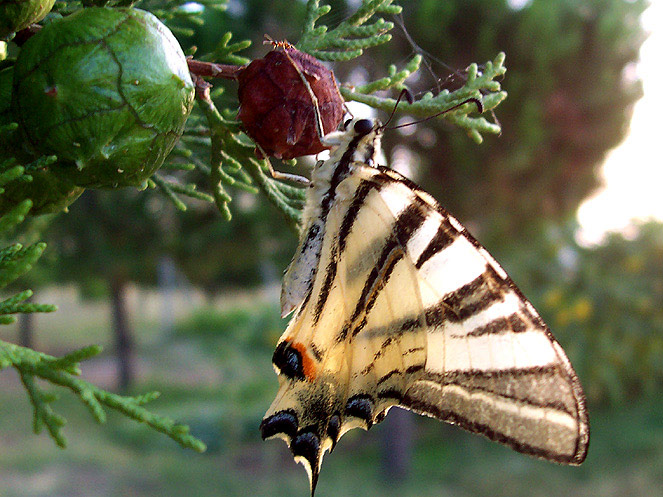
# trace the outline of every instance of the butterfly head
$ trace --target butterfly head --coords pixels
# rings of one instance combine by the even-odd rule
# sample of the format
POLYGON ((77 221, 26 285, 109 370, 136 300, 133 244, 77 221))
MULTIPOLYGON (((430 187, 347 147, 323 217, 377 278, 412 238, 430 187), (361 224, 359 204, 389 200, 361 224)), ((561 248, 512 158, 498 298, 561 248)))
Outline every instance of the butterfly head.
POLYGON ((343 131, 351 134, 355 136, 368 136, 372 132, 377 131, 381 132, 381 122, 375 119, 359 118, 345 120, 343 127, 343 131))
POLYGON ((376 156, 379 152, 381 139, 383 133, 384 127, 378 119, 357 118, 346 120, 339 130, 326 135, 323 140, 324 144, 332 147, 332 154, 336 151, 341 154, 352 153, 351 160, 373 166, 377 166, 376 156))

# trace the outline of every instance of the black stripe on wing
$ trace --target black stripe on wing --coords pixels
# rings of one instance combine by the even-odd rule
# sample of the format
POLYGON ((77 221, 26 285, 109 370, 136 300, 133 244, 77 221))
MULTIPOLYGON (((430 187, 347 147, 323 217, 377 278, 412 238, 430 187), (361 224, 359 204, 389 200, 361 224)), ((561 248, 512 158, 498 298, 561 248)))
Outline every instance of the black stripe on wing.
POLYGON ((448 218, 443 218, 443 220, 434 236, 430 240, 426 247, 420 255, 415 263, 415 267, 419 269, 433 256, 451 244, 459 235, 458 231, 452 226, 448 218))
POLYGON ((519 452, 534 456, 562 463, 569 463, 573 462, 577 464, 583 461, 575 461, 574 457, 562 456, 543 449, 526 444, 523 444, 520 440, 508 436, 495 430, 488 425, 470 421, 449 409, 441 409, 435 405, 422 399, 412 398, 405 396, 401 401, 402 405, 418 413, 428 414, 435 418, 458 426, 466 430, 483 435, 492 440, 506 445, 519 452))
MULTIPOLYGON (((410 390, 401 398, 400 405, 420 414, 427 415, 458 426, 474 433, 480 434, 492 440, 503 444, 519 452, 559 463, 576 465, 582 463, 586 457, 589 437, 588 427, 584 411, 579 411, 576 417, 577 427, 573 450, 566 453, 558 452, 528 443, 517 437, 508 435, 493 423, 489 424, 474 421, 441 402, 434 402, 439 394, 436 390, 431 390, 429 394, 422 394, 415 389, 416 395, 409 394, 410 390)), ((425 384, 420 383, 416 385, 419 389, 426 389, 425 384)))
POLYGON ((316 326, 329 296, 337 271, 338 265, 338 251, 337 246, 334 242, 330 256, 330 261, 325 269, 324 280, 316 302, 313 317, 313 325, 316 326))
POLYGON ((426 372, 422 379, 444 385, 458 385, 470 392, 480 391, 536 407, 550 408, 567 413, 572 416, 577 416, 577 406, 573 397, 569 381, 569 377, 560 364, 552 364, 544 366, 537 366, 526 368, 511 368, 486 371, 482 370, 450 371, 443 373, 426 372))
POLYGON ((338 235, 338 240, 339 252, 341 256, 344 254, 347 238, 351 232, 359 213, 371 191, 375 190, 379 190, 382 184, 368 180, 364 180, 359 184, 349 208, 342 222, 338 235))
POLYGON ((427 217, 425 206, 418 202, 414 201, 410 205, 399 214, 394 224, 393 232, 396 237, 402 246, 406 247, 411 237, 420 227, 423 224, 427 217))
MULTIPOLYGON (((332 175, 330 185, 322 200, 320 218, 321 224, 325 225, 332 205, 336 198, 338 185, 349 175, 353 155, 361 140, 362 136, 355 136, 349 144, 332 175)), ((325 271, 325 280, 315 305, 315 311, 313 317, 313 325, 317 324, 324 306, 327 300, 337 269, 338 249, 338 245, 334 242, 332 246, 332 254, 330 254, 330 261, 325 271)), ((312 290, 313 282, 313 277, 311 280, 311 286, 307 294, 307 302, 312 290)), ((318 264, 320 260, 318 256, 318 264)))
POLYGON ((360 332, 366 324, 368 314, 372 308, 380 292, 388 282, 394 268, 404 254, 400 245, 394 237, 389 237, 383 247, 380 255, 375 265, 369 274, 364 283, 360 297, 355 306, 353 313, 339 334, 336 340, 341 341, 345 339, 348 333, 352 328, 352 337, 360 332))
POLYGON ((426 322, 432 326, 438 326, 446 321, 457 322, 466 320, 484 310, 494 303, 500 300, 509 293, 511 289, 507 282, 498 276, 490 266, 476 278, 452 292, 445 295, 437 306, 426 310, 426 322))
MULTIPOLYGON (((370 337, 389 336, 394 333, 401 334, 418 331, 425 328, 432 332, 444 330, 444 324, 450 322, 459 322, 467 319, 487 308, 491 304, 497 302, 506 294, 497 294, 488 287, 479 286, 476 280, 470 284, 478 288, 474 297, 465 295, 467 288, 462 288, 456 292, 452 292, 435 304, 429 306, 418 314, 414 313, 397 319, 385 325, 362 330, 370 337)), ((512 314, 496 318, 467 332, 466 336, 477 336, 491 334, 520 333, 534 328, 542 330, 539 320, 526 311, 525 303, 523 303, 512 314)))
MULTIPOLYGON (((420 199, 438 212, 445 220, 445 227, 453 224, 449 221, 454 217, 429 194, 412 181, 393 170, 383 166, 378 166, 378 168, 383 174, 393 180, 403 184, 416 193, 420 199)), ((479 251, 489 264, 498 278, 502 279, 519 298, 529 306, 531 306, 528 300, 512 280, 479 242, 463 227, 454 219, 455 223, 462 229, 456 231, 463 236, 479 251)), ((545 329, 548 337, 553 342, 558 343, 547 326, 536 312, 531 312, 527 309, 529 315, 541 328, 545 329)))
POLYGON ((471 337, 475 337, 490 334, 513 333, 518 333, 526 331, 529 329, 526 323, 516 312, 506 317, 496 318, 485 325, 481 326, 466 334, 465 336, 471 337))

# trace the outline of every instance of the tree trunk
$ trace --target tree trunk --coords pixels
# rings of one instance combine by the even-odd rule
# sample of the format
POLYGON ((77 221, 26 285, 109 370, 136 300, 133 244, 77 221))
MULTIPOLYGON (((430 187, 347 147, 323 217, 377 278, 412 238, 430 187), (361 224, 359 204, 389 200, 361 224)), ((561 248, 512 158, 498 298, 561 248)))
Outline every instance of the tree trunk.
POLYGON ((128 390, 133 380, 134 374, 133 360, 134 346, 132 338, 132 333, 129 326, 126 304, 126 281, 121 277, 113 277, 110 282, 111 298, 112 325, 116 348, 118 371, 118 389, 123 392, 128 390))
POLYGON ((157 269, 158 281, 158 286, 161 298, 161 328, 163 333, 167 336, 172 335, 175 320, 174 315, 174 295, 177 284, 177 272, 175 264, 172 258, 164 256, 160 258, 157 269))
MULTIPOLYGON (((33 313, 21 313, 18 318, 18 323, 19 345, 30 348, 34 348, 34 342, 33 338, 34 332, 34 318, 33 313)), ((25 303, 29 302, 32 299, 27 299, 25 303)))
POLYGON ((382 447, 381 468, 381 472, 384 477, 386 482, 398 482, 403 480, 408 476, 411 464, 412 455, 413 423, 413 415, 408 411, 398 408, 392 408, 383 422, 386 426, 382 432, 381 443, 382 447))

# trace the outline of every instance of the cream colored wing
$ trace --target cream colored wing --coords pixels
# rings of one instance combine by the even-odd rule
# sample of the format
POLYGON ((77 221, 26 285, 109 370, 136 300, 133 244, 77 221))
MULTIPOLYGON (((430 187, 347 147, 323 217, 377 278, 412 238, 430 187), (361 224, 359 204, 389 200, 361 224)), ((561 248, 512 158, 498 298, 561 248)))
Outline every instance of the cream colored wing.
POLYGON ((507 445, 518 451, 564 464, 579 464, 585 459, 589 440, 589 428, 584 396, 578 379, 564 352, 536 311, 490 254, 450 215, 425 192, 392 170, 383 169, 383 173, 416 194, 415 203, 431 207, 406 242, 406 250, 417 271, 427 338, 426 368, 418 378, 413 378, 399 403, 417 412, 452 423, 507 445))
POLYGON ((356 426, 367 428, 382 419, 389 407, 399 405, 482 434, 522 452, 573 465, 584 460, 588 438, 588 426, 581 388, 566 356, 529 303, 490 255, 469 235, 460 224, 414 184, 389 169, 358 166, 337 186, 335 200, 327 217, 318 264, 311 289, 296 311, 275 352, 273 361, 279 375, 280 389, 261 426, 263 438, 279 436, 287 441, 296 459, 307 467, 313 491, 324 452, 332 448, 344 432, 356 426))

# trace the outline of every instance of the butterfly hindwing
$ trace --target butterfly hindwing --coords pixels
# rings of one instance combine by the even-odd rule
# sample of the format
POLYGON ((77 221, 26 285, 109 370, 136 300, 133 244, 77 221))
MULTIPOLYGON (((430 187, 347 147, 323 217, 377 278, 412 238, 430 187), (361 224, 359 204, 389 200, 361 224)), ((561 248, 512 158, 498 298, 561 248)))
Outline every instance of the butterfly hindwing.
POLYGON ((578 464, 585 458, 588 441, 588 424, 581 387, 567 357, 537 313, 489 253, 425 191, 392 170, 352 160, 351 141, 344 153, 328 163, 334 167, 317 198, 309 198, 309 219, 296 255, 284 279, 284 312, 294 308, 294 314, 273 356, 281 387, 261 426, 263 437, 284 437, 296 459, 305 464, 314 490, 324 451, 332 449, 344 432, 355 427, 369 428, 383 418, 389 408, 397 405, 459 426, 505 444, 521 452, 563 463, 578 464))
POLYGON ((310 289, 303 301, 295 310, 293 317, 277 348, 273 361, 280 375, 280 389, 262 424, 263 437, 276 435, 285 437, 296 457, 305 436, 310 443, 309 457, 300 459, 315 480, 324 451, 331 448, 345 431, 354 427, 368 428, 390 407, 395 404, 405 388, 405 370, 415 365, 421 371, 425 358, 425 336, 422 332, 399 338, 390 328, 399 315, 420 307, 418 293, 413 290, 416 283, 416 272, 411 264, 403 264, 405 254, 401 245, 390 233, 395 219, 379 197, 380 173, 377 169, 366 167, 363 175, 355 171, 338 185, 336 199, 325 218, 325 229, 321 241, 320 257, 310 289), (274 432, 282 426, 282 412, 291 413, 296 417, 296 429, 289 428, 287 434, 274 432), (390 372, 392 377, 383 379, 380 396, 376 390, 378 380, 390 372), (387 285, 392 277, 398 284, 387 285))

